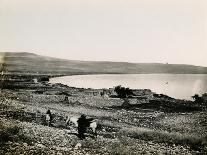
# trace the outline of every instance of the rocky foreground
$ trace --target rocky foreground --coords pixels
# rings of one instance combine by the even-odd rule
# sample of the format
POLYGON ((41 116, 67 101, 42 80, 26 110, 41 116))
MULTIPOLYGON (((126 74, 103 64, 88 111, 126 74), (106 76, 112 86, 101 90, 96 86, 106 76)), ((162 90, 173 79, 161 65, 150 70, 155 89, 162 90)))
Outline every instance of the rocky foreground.
POLYGON ((190 101, 177 100, 163 95, 159 95, 154 93, 149 90, 134 90, 135 96, 126 100, 115 97, 112 90, 104 90, 105 94, 100 95, 103 90, 84 89, 74 88, 58 84, 51 84, 43 82, 33 82, 19 82, 14 85, 7 88, 2 89, 0 93, 0 154, 78 154, 166 154, 207 154, 207 122, 206 103, 197 103, 190 101), (97 139, 88 131, 86 140, 80 140, 77 136, 77 131, 76 127, 65 125, 66 117, 79 116, 84 113, 89 117, 96 118, 99 124, 97 139), (47 127, 45 120, 45 114, 48 108, 51 110, 53 116, 52 127, 47 127))

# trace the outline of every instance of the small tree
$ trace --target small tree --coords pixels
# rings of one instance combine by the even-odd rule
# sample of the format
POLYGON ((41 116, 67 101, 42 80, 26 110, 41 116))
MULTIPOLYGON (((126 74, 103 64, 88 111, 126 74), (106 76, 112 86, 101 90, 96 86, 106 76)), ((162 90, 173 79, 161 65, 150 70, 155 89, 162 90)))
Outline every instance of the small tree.
POLYGON ((195 100, 193 101, 197 103, 202 103, 203 101, 202 97, 201 97, 197 94, 196 94, 193 96, 191 97, 195 100))
POLYGON ((42 78, 38 79, 38 82, 49 82, 49 77, 40 77, 42 78))
POLYGON ((203 93, 205 94, 202 94, 202 97, 207 98, 207 93, 203 93))
POLYGON ((118 86, 116 86, 114 90, 117 94, 119 96, 117 97, 124 98, 125 98, 129 96, 129 95, 133 95, 133 93, 131 89, 123 87, 120 85, 118 86))

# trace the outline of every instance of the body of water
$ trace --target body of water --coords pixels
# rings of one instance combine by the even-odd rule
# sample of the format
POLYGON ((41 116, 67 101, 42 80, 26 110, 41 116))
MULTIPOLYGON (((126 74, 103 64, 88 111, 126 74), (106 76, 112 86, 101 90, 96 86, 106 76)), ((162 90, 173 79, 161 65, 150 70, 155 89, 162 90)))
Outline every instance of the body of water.
POLYGON ((101 75, 83 75, 67 76, 54 78, 50 79, 51 84, 52 83, 60 83, 65 84, 69 86, 83 88, 97 88, 95 89, 104 88, 111 88, 115 86, 120 85, 134 89, 151 89, 153 92, 165 94, 172 97, 182 99, 191 99, 191 96, 197 93, 198 94, 202 94, 207 92, 207 74, 103 74, 101 75))

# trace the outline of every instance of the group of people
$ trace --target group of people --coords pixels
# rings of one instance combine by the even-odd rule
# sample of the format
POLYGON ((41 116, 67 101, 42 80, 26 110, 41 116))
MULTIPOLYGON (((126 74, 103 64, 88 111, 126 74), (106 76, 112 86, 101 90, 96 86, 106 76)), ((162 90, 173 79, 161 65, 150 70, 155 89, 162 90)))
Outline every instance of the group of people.
MULTIPOLYGON (((88 120, 84 114, 83 113, 80 117, 79 119, 78 117, 77 123, 78 127, 77 125, 78 129, 78 137, 81 139, 85 139, 85 137, 84 133, 86 133, 87 126, 88 127, 90 127, 90 125, 93 120, 93 118, 88 118, 88 120)), ((51 126, 52 118, 53 120, 52 115, 50 110, 47 110, 46 115, 46 121, 48 126, 51 126)))

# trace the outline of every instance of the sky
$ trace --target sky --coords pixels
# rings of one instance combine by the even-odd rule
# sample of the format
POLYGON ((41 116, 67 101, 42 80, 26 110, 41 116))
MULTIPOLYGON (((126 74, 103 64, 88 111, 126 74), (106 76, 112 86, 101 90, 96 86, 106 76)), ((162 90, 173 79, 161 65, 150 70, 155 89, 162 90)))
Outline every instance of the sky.
POLYGON ((207 66, 207 0, 0 0, 0 52, 29 52, 49 56, 73 60, 117 61, 151 63, 191 64, 201 66, 207 66))

